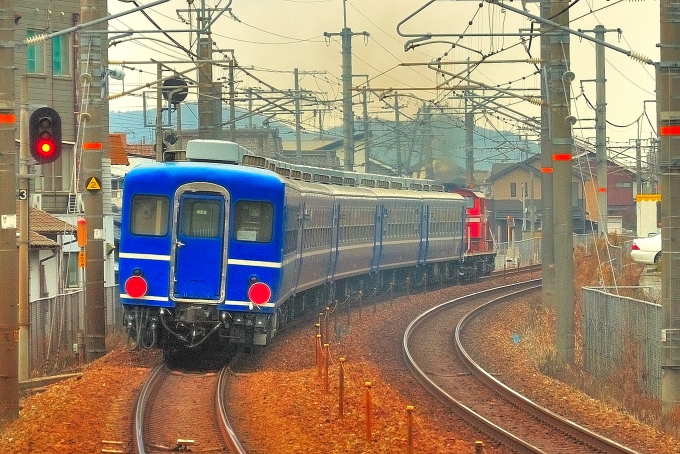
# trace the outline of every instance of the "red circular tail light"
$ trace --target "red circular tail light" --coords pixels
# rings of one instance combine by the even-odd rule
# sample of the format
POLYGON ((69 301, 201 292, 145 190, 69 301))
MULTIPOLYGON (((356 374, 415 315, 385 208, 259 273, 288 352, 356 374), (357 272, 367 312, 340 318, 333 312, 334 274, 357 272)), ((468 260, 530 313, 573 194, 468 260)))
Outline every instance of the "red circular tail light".
POLYGON ((257 282, 249 287, 248 292, 248 297, 251 302, 257 305, 266 304, 270 299, 272 295, 271 290, 269 286, 261 282, 257 282))
POLYGON ((148 289, 148 285, 145 279, 140 276, 136 275, 128 278, 124 284, 126 294, 130 297, 135 298, 140 298, 147 294, 146 293, 148 289))

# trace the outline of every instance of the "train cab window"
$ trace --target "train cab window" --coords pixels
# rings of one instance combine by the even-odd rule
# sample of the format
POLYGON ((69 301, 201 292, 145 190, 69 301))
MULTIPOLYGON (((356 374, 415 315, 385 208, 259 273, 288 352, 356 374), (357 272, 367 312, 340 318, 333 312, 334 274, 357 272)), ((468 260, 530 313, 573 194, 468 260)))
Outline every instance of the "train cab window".
POLYGON ((184 236, 196 238, 217 238, 221 233, 221 213, 222 205, 221 201, 215 200, 187 199, 182 202, 180 225, 181 225, 180 233, 184 236))
POLYGON ((167 197, 159 196, 135 195, 132 200, 131 219, 130 229, 132 234, 138 235, 159 236, 165 236, 168 232, 169 199, 167 197))
POLYGON ((268 242, 272 240, 274 207, 270 202, 262 202, 241 200, 236 202, 234 220, 234 239, 241 241, 256 242, 268 242))
POLYGON ((475 204, 475 199, 472 197, 464 197, 465 204, 465 208, 474 208, 475 204))

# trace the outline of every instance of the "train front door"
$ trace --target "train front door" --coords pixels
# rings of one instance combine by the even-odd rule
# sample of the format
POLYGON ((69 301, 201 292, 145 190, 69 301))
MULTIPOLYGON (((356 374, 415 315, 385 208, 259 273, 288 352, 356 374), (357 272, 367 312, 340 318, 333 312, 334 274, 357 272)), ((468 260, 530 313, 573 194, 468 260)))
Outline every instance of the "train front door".
POLYGON ((226 263, 226 249, 225 232, 227 232, 228 208, 229 204, 228 195, 225 190, 223 193, 205 192, 185 192, 179 195, 174 214, 176 228, 172 254, 174 258, 172 262, 174 266, 170 288, 172 299, 178 301, 212 300, 217 304, 225 299, 226 263))

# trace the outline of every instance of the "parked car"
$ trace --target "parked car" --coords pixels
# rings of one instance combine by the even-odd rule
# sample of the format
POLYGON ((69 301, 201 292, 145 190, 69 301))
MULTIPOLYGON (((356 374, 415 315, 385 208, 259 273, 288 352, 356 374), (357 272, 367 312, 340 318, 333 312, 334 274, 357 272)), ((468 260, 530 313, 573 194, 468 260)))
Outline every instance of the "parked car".
POLYGON ((661 234, 659 233, 652 236, 634 239, 631 248, 631 259, 637 262, 647 264, 657 264, 661 256, 661 234))

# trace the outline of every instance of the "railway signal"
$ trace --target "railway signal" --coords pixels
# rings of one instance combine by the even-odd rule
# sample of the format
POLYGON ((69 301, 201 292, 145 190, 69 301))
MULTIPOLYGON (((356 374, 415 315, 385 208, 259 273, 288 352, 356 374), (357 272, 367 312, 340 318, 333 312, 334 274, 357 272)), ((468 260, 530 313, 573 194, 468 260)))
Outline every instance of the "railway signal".
POLYGON ((38 164, 47 164, 55 161, 60 157, 62 145, 61 122, 60 116, 54 109, 47 107, 41 107, 34 111, 30 117, 29 126, 29 141, 31 154, 38 164))

